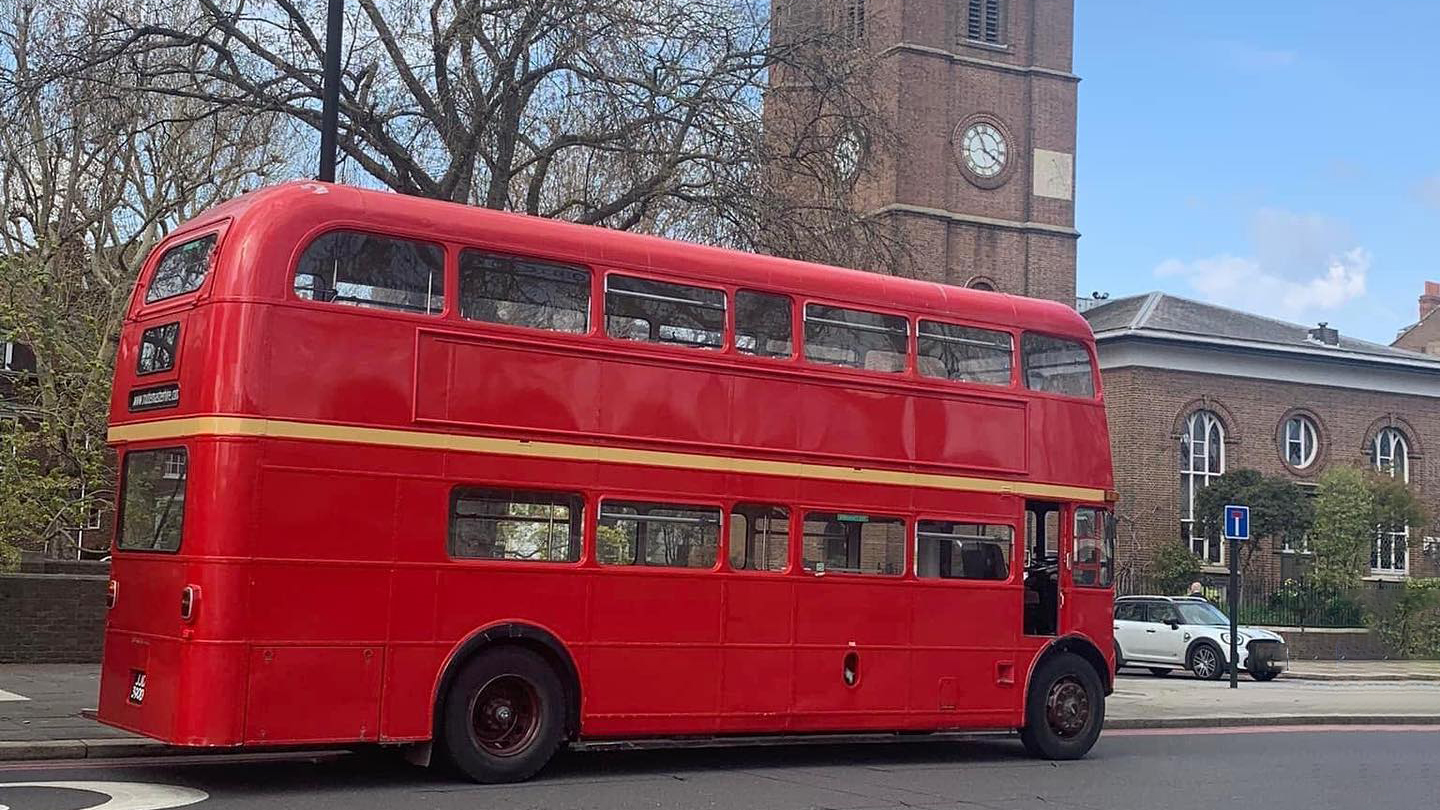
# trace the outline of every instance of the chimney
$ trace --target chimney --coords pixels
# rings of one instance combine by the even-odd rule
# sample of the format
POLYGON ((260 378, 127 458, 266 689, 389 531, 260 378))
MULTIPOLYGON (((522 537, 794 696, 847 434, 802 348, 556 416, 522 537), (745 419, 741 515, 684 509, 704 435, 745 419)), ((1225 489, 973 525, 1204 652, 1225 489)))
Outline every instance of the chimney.
POLYGON ((1419 299, 1419 319, 1423 320, 1440 306, 1440 282, 1426 281, 1424 287, 1424 292, 1419 299))
MULTIPOLYGON (((1320 322, 1317 328, 1313 328, 1308 331, 1309 338, 1314 341, 1329 346, 1338 346, 1339 342, 1339 333, 1337 329, 1328 326, 1328 322, 1320 322)), ((1436 285, 1436 305, 1440 305, 1440 285, 1436 285)))

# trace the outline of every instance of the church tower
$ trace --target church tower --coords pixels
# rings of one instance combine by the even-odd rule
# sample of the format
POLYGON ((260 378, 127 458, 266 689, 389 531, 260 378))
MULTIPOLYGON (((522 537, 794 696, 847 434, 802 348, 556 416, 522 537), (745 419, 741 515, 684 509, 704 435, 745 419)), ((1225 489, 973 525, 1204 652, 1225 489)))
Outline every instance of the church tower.
MULTIPOLYGON (((863 156, 858 190, 868 213, 887 220, 909 255, 897 272, 913 277, 1075 303, 1077 232, 1074 227, 1077 79, 1072 70, 1073 0, 824 0, 856 40, 879 60, 876 86, 893 135, 888 145, 863 156)), ((815 0, 789 0, 793 8, 815 0)))

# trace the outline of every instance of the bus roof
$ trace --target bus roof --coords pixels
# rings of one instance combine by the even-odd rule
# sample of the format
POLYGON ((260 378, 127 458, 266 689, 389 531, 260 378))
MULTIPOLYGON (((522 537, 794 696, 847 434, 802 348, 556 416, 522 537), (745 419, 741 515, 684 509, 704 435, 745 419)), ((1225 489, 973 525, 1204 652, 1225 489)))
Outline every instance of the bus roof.
MULTIPOLYGON (((176 235, 229 218, 232 231, 267 241, 281 235, 286 223, 334 223, 335 227, 371 227, 382 231, 457 242, 473 242, 493 249, 558 260, 680 274, 718 282, 852 302, 860 306, 867 303, 997 324, 1018 326, 1069 338, 1091 339, 1089 323, 1070 307, 1057 302, 968 289, 939 283, 761 255, 454 203, 315 181, 296 181, 259 189, 215 206, 187 223, 176 235)), ((222 284, 233 294, 249 290, 245 279, 222 284)))

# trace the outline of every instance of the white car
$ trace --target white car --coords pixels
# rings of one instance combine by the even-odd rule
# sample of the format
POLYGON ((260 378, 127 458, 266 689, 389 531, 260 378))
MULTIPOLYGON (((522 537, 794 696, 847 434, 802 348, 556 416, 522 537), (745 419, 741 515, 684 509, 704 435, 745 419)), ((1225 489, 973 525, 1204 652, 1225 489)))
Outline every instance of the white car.
MULTIPOLYGON (((1189 670, 1200 679, 1218 679, 1228 671, 1230 643, 1228 616, 1201 597, 1127 596, 1116 599, 1114 615, 1114 637, 1117 668, 1128 666, 1147 668, 1156 675, 1166 675, 1175 670, 1189 670)), ((1237 648, 1240 667, 1258 681, 1272 680, 1287 668, 1289 661, 1288 646, 1282 636, 1264 629, 1239 626, 1237 648)))

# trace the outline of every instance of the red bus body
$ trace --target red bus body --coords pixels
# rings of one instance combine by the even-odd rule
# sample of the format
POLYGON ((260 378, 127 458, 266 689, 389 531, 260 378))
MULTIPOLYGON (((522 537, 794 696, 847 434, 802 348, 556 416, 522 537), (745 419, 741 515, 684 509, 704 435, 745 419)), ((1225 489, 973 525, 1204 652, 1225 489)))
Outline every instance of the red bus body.
POLYGON ((1113 668, 1110 590, 1076 587, 1072 510, 1113 501, 1109 443, 1089 327, 1064 305, 703 247, 341 186, 299 182, 251 193, 201 215, 161 243, 143 268, 123 332, 111 408, 111 442, 122 457, 153 447, 186 449, 182 542, 174 553, 115 549, 99 711, 102 722, 182 746, 426 742, 435 731, 437 704, 457 663, 489 643, 519 643, 541 651, 570 684, 573 739, 1002 728, 1022 726, 1028 679, 1042 653, 1063 647, 1093 659, 1108 692, 1113 668), (903 574, 871 576, 805 570, 794 540, 785 571, 732 571, 724 543, 710 570, 603 565, 595 558, 595 504, 607 498, 713 505, 723 510, 741 502, 905 517, 969 519, 1015 527, 1015 563, 1003 582, 917 578, 911 541, 903 574), (732 338, 716 351, 612 339, 603 330, 604 278, 613 272, 724 289, 758 289, 791 297, 797 334, 806 301, 900 314, 910 325, 910 361, 904 373, 870 371, 738 354, 732 338), (309 242, 335 228, 424 239, 444 246, 447 300, 440 314, 393 312, 299 299, 292 290, 296 261, 309 242), (952 383, 916 373, 915 323, 929 316, 1013 333, 1036 332, 1077 341, 1088 351, 1097 394, 1089 399, 1001 386, 952 383), (446 541, 453 488, 468 484, 583 493, 586 513, 584 554, 574 564, 451 558, 446 541), (468 247, 586 267, 593 276, 588 333, 559 334, 460 319, 455 302, 457 252, 468 247), (1062 557, 1057 627, 1041 636, 1023 632, 1025 509, 1037 500, 1056 504, 1062 557), (145 291, 162 253, 206 233, 217 236, 207 276, 195 292, 147 304, 145 291), (179 323, 174 369, 140 377, 136 365, 142 331, 179 323))

